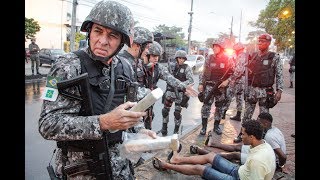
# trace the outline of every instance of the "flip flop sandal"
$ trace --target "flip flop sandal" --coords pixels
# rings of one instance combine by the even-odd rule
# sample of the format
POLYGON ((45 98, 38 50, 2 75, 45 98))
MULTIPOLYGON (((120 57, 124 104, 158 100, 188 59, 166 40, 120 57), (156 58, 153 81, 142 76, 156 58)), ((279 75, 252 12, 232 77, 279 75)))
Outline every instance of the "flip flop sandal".
MULTIPOLYGON (((170 158, 171 159, 173 155, 173 151, 171 151, 168 156, 167 158, 168 162, 170 162, 170 158)), ((182 149, 182 144, 179 144, 179 147, 177 151, 179 153, 182 149)))
POLYGON ((206 146, 207 146, 210 139, 211 136, 212 138, 212 133, 211 129, 208 133, 208 135, 204 143, 206 146))
POLYGON ((198 154, 198 149, 199 147, 195 145, 191 145, 190 148, 190 154, 198 154))
POLYGON ((165 171, 168 169, 163 168, 161 165, 161 160, 159 158, 155 157, 154 156, 152 163, 154 168, 160 171, 165 171))

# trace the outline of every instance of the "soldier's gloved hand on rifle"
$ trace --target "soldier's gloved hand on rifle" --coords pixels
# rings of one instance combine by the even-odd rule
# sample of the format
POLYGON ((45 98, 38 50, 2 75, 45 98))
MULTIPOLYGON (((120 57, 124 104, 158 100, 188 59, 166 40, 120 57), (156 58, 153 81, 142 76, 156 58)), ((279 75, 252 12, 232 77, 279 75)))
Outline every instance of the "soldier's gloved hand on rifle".
POLYGON ((193 88, 194 83, 187 85, 186 89, 186 93, 185 94, 190 97, 190 96, 193 97, 197 97, 198 96, 198 92, 193 88))
POLYGON ((142 117, 146 115, 146 112, 137 112, 129 111, 128 109, 134 106, 137 102, 129 102, 129 101, 125 103, 120 105, 111 111, 105 114, 100 115, 99 117, 99 121, 101 130, 125 130, 135 125, 139 122, 142 117))

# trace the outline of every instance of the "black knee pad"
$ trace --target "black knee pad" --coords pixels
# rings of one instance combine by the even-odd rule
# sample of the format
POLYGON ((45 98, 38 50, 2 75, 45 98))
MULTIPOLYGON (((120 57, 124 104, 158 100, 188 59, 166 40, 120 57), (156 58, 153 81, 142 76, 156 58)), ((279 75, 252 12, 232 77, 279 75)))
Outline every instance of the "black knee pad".
POLYGON ((181 111, 176 111, 178 110, 174 111, 174 115, 175 119, 180 119, 181 117, 181 111))
POLYGON ((162 110, 162 115, 163 117, 167 117, 169 114, 169 109, 164 107, 162 110))

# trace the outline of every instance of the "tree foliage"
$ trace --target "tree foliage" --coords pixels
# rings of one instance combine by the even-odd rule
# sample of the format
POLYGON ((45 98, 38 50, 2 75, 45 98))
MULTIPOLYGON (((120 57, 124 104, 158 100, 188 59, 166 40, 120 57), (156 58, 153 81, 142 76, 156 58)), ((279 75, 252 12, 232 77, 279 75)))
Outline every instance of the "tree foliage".
POLYGON ((76 32, 75 35, 75 42, 78 43, 80 42, 80 40, 86 39, 86 36, 83 34, 79 32, 76 32))
POLYGON ((35 37, 35 34, 40 31, 41 28, 37 21, 36 21, 32 18, 26 18, 25 16, 25 37, 28 39, 35 37))
POLYGON ((280 52, 281 51, 287 48, 295 48, 295 0, 270 0, 266 8, 260 12, 258 20, 255 22, 250 22, 251 26, 259 28, 272 35, 275 40, 275 44, 280 52))
POLYGON ((160 25, 159 25, 154 28, 154 32, 158 32, 171 37, 175 37, 175 39, 167 40, 165 40, 166 44, 169 43, 174 46, 181 47, 186 46, 186 42, 183 40, 185 37, 184 33, 182 32, 182 28, 174 26, 170 27, 169 27, 164 24, 160 25))

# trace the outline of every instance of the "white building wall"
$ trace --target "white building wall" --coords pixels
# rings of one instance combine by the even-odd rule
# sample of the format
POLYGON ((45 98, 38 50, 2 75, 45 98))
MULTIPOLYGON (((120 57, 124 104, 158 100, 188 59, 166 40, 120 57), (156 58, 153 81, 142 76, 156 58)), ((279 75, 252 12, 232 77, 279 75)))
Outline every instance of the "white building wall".
MULTIPOLYGON (((64 24, 67 22, 67 10, 70 6, 70 2, 59 0, 25 0, 25 18, 32 18, 39 23, 40 27, 40 31, 36 35, 36 42, 40 48, 59 48, 63 49, 63 44, 66 40, 66 28, 64 24)), ((31 41, 28 38, 26 43, 25 41, 25 47, 28 47, 31 41)))

